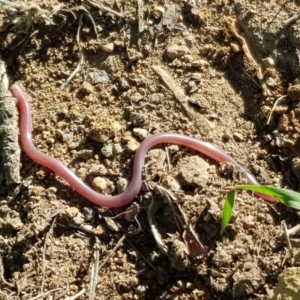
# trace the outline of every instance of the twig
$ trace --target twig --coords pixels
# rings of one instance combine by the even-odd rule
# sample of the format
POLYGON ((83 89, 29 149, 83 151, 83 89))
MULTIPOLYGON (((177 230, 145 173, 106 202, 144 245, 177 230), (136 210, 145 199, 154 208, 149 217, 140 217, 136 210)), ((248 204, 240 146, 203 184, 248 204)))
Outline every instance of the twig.
POLYGON ((267 125, 269 124, 274 110, 275 108, 278 104, 278 103, 287 97, 287 95, 284 95, 282 96, 276 100, 272 108, 269 116, 267 121, 267 125))
POLYGON ((3 4, 14 8, 18 8, 18 10, 21 6, 20 4, 16 3, 6 0, 0 0, 0 3, 4 3, 3 4))
POLYGON ((286 223, 283 219, 282 223, 284 232, 284 235, 286 240, 289 256, 291 265, 293 266, 295 262, 293 251, 293 250, 289 237, 286 225, 286 223))
MULTIPOLYGON (((97 33, 97 28, 94 20, 91 14, 90 13, 84 6, 80 5, 80 6, 75 7, 68 10, 66 10, 72 12, 74 10, 78 11, 79 10, 83 10, 90 19, 93 25, 94 30, 97 37, 98 38, 99 38, 98 31, 97 33)), ((80 23, 82 22, 82 15, 81 13, 80 18, 81 18, 80 23)), ((78 30, 79 32, 79 27, 78 30)))
POLYGON ((242 68, 244 72, 244 75, 245 73, 247 77, 248 75, 248 78, 252 80, 255 85, 259 88, 261 88, 261 87, 253 77, 247 72, 245 68, 242 68))
MULTIPOLYGON (((75 69, 65 82, 61 85, 60 90, 64 90, 68 85, 70 82, 74 77, 80 70, 82 65, 84 62, 84 57, 82 53, 82 52, 80 52, 79 56, 79 61, 75 69)), ((80 36, 78 32, 77 34, 77 40, 79 47, 80 51, 81 51, 80 42, 79 37, 80 39, 80 36)), ((81 15, 79 27, 81 27, 82 17, 82 13, 81 15)), ((78 31, 79 33, 79 30, 78 31)))
POLYGON ((293 22, 297 21, 300 17, 300 13, 299 13, 295 15, 285 21, 284 20, 284 25, 286 26, 290 26, 293 22))
MULTIPOLYGON (((289 229, 288 228, 286 232, 287 236, 291 237, 289 236, 294 236, 300 232, 300 224, 297 224, 297 225, 289 229)), ((281 235, 283 236, 286 234, 281 235)))
POLYGON ((147 213, 147 217, 151 232, 161 253, 167 255, 169 250, 167 245, 165 245, 157 228, 155 220, 155 214, 158 208, 157 205, 157 201, 155 202, 155 206, 154 204, 154 200, 151 192, 151 203, 148 208, 147 213))
POLYGON ((42 279, 41 288, 40 292, 43 293, 44 283, 45 278, 46 260, 45 258, 46 254, 47 243, 50 235, 52 234, 54 225, 56 221, 57 217, 55 215, 55 218, 53 220, 48 232, 47 233, 45 237, 43 250, 42 261, 42 279))
POLYGON ((168 171, 171 171, 170 157, 168 148, 166 146, 165 148, 166 155, 167 161, 168 171))
POLYGON ((156 270, 155 266, 145 257, 133 243, 127 238, 126 239, 126 243, 128 243, 133 249, 139 253, 139 254, 150 267, 154 270, 156 270))
POLYGON ((80 53, 81 51, 80 38, 80 34, 82 23, 83 15, 81 12, 79 19, 78 27, 77 30, 76 39, 79 49, 80 53))
POLYGON ((82 295, 86 292, 86 289, 84 289, 82 290, 73 296, 69 297, 63 300, 74 300, 81 296, 82 295))
POLYGON ((84 62, 84 57, 82 51, 81 53, 80 36, 80 30, 81 30, 83 14, 81 14, 79 20, 78 28, 76 38, 78 45, 80 53, 79 54, 79 61, 75 69, 65 82, 65 83, 61 85, 60 90, 64 90, 68 85, 70 82, 74 77, 80 70, 82 65, 84 62))
POLYGON ((13 284, 8 282, 4 277, 4 270, 2 257, 0 254, 0 283, 2 283, 8 286, 12 287, 16 286, 13 284))
POLYGON ((271 93, 268 89, 264 81, 262 70, 259 64, 254 57, 254 56, 251 52, 244 37, 243 37, 237 32, 236 23, 233 19, 229 18, 225 18, 224 20, 228 27, 231 32, 241 44, 244 52, 251 65, 252 65, 256 72, 256 75, 260 83, 260 85, 262 89, 265 96, 269 96, 272 94, 271 93))
POLYGON ((114 255, 117 250, 121 245, 125 239, 126 237, 125 233, 120 239, 115 246, 111 251, 107 257, 105 258, 99 267, 99 270, 107 263, 110 258, 114 255))
POLYGON ((140 34, 142 32, 144 28, 143 15, 143 0, 138 0, 138 30, 140 34))
POLYGON ((98 3, 91 0, 87 0, 88 3, 96 7, 101 10, 114 14, 119 17, 124 18, 124 15, 109 8, 101 4, 98 4, 98 3))
POLYGON ((164 69, 158 66, 153 65, 152 68, 161 79, 166 86, 172 91, 175 98, 178 102, 190 120, 193 119, 191 114, 189 111, 187 104, 188 97, 186 96, 185 95, 183 90, 164 69))
POLYGON ((56 291, 63 289, 64 288, 57 288, 50 290, 44 293, 38 295, 34 297, 29 299, 30 300, 37 300, 46 296, 56 291))
POLYGON ((96 289, 98 281, 99 262, 99 247, 100 243, 98 238, 96 237, 95 236, 95 241, 93 254, 93 258, 91 272, 91 276, 89 288, 89 300, 91 300, 95 299, 96 293, 96 289))

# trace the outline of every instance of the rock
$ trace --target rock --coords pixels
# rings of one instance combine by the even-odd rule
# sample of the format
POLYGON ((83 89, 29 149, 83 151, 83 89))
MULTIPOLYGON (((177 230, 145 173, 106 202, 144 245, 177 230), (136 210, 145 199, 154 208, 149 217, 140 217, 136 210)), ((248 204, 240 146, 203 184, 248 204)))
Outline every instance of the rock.
POLYGON ((241 45, 237 42, 231 42, 230 45, 230 49, 233 51, 231 52, 238 53, 242 51, 242 49, 241 45))
POLYGON ((128 185, 128 180, 124 178, 122 178, 118 180, 116 184, 117 189, 119 194, 125 191, 128 185))
POLYGON ((101 154, 107 158, 112 157, 113 155, 113 146, 112 144, 108 144, 101 148, 101 154))
POLYGON ((102 165, 93 165, 89 168, 88 173, 88 175, 101 176, 102 174, 102 176, 107 174, 108 173, 107 169, 104 165, 100 164, 102 165))
POLYGON ((185 55, 190 53, 190 51, 186 46, 182 45, 173 45, 169 47, 168 46, 167 52, 167 56, 171 59, 179 58, 185 55))
POLYGON ((285 269, 278 278, 278 285, 276 289, 274 290, 274 294, 272 298, 269 299, 273 300, 277 300, 282 299, 289 300, 300 299, 299 297, 300 293, 300 267, 291 267, 285 269))
POLYGON ((209 165, 206 161, 201 158, 197 156, 192 156, 190 157, 186 157, 182 159, 178 162, 179 172, 179 178, 183 186, 188 186, 197 187, 202 189, 205 186, 209 176, 209 174, 207 170, 209 166, 209 165))
POLYGON ((90 132, 90 136, 93 140, 98 142, 103 143, 112 138, 116 136, 116 134, 120 132, 122 128, 121 124, 117 121, 111 118, 103 118, 98 121, 92 123, 90 132))
POLYGON ((100 49, 104 52, 111 53, 113 52, 115 47, 114 43, 107 43, 109 44, 101 45, 100 49))
POLYGON ((75 223, 75 224, 80 225, 84 223, 84 217, 82 213, 75 207, 70 207, 65 210, 66 217, 67 216, 70 220, 71 221, 75 223))
POLYGON ((245 229, 249 229, 255 227, 255 219, 253 215, 248 215, 250 216, 246 216, 243 220, 243 226, 245 229))
POLYGON ((123 148, 121 144, 114 144, 113 147, 113 151, 115 154, 119 154, 123 152, 123 148))
POLYGON ((253 294, 258 287, 259 283, 262 279, 261 272, 258 268, 254 267, 253 267, 246 271, 238 270, 233 274, 232 278, 233 282, 232 295, 232 299, 236 299, 244 297, 248 298, 252 294, 253 294), (253 281, 252 278, 256 278, 253 281))
POLYGON ((296 84, 298 85, 291 86, 287 89, 287 93, 289 97, 292 101, 300 101, 300 84, 296 84))
POLYGON ((134 128, 133 130, 133 134, 139 138, 140 140, 144 140, 148 135, 148 131, 146 129, 140 128, 134 128))
POLYGON ((92 185, 99 190, 105 194, 111 194, 111 188, 113 184, 108 180, 104 178, 100 177, 95 177, 92 182, 92 185))
POLYGON ((133 138, 131 139, 129 139, 128 143, 127 141, 126 149, 130 152, 136 152, 137 148, 138 149, 140 145, 140 143, 139 143, 133 138))
POLYGON ((233 132, 233 136, 236 141, 243 141, 244 139, 243 135, 239 133, 235 132, 234 134, 233 132))
POLYGON ((163 7, 159 6, 155 6, 153 9, 152 14, 153 18, 157 20, 157 19, 161 19, 165 13, 165 9, 163 7))

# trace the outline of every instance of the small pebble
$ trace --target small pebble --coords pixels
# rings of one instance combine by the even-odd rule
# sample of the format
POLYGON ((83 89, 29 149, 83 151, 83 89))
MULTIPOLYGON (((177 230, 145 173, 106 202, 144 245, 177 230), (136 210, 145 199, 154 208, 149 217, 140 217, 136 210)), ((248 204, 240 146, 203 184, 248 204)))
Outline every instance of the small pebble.
POLYGON ((83 207, 83 211, 84 217, 86 222, 88 222, 92 221, 95 215, 95 212, 92 208, 88 207, 83 207))
POLYGON ((180 151, 180 146, 176 145, 171 145, 167 147, 168 150, 170 154, 175 154, 180 151))
POLYGON ((188 84, 187 91, 189 94, 193 93, 197 91, 198 87, 195 81, 189 81, 188 84))
POLYGON ((123 148, 121 144, 114 144, 113 146, 113 150, 115 154, 119 154, 123 152, 123 148))
POLYGON ((250 215, 245 217, 244 216, 243 222, 243 226, 245 229, 249 229, 254 227, 255 225, 255 223, 254 216, 250 215))
POLYGON ((268 77, 265 79, 265 83, 269 86, 273 87, 277 86, 277 83, 274 78, 270 77, 268 77))
POLYGON ((44 191, 49 195, 50 194, 55 194, 57 192, 57 188, 55 187, 49 187, 49 188, 44 191))
POLYGON ((165 13, 165 9, 163 7, 159 6, 155 6, 153 9, 152 14, 153 18, 157 20, 162 18, 165 13))
POLYGON ((148 131, 146 129, 140 128, 134 128, 133 130, 133 134, 139 138, 140 140, 144 140, 148 135, 148 131))
POLYGON ((118 180, 116 184, 117 189, 118 193, 121 193, 125 191, 128 185, 128 183, 127 179, 123 178, 122 178, 118 180))
POLYGON ((233 133, 233 136, 236 141, 243 141, 244 139, 243 135, 239 133, 233 133))
POLYGON ((101 154, 107 158, 112 157, 113 155, 113 146, 112 144, 108 144, 101 148, 101 154))
POLYGON ((111 53, 114 51, 115 46, 113 42, 112 43, 104 44, 106 45, 101 45, 100 49, 104 52, 111 53))
POLYGON ((140 145, 141 144, 134 139, 132 138, 127 142, 126 149, 130 152, 135 152, 139 147, 140 145))
POLYGON ((103 165, 93 165, 89 168, 88 173, 88 175, 92 175, 97 176, 106 175, 108 173, 107 168, 103 165))
POLYGON ((291 86, 287 89, 287 94, 292 101, 299 102, 300 100, 300 84, 295 85, 291 86))
POLYGON ((198 59, 200 60, 194 60, 192 63, 192 67, 196 67, 200 68, 208 66, 208 62, 207 61, 203 59, 198 59))
POLYGON ((182 58, 184 62, 189 63, 190 63, 194 60, 193 59, 192 55, 184 55, 182 58))
POLYGON ((162 182, 164 186, 165 187, 171 190, 172 191, 179 191, 181 187, 178 181, 174 178, 172 176, 166 175, 163 180, 162 182))
POLYGON ((112 183, 107 180, 107 179, 100 177, 95 177, 92 182, 92 185, 99 190, 106 194, 111 194, 111 189, 112 183))
POLYGON ((167 56, 171 59, 179 58, 185 55, 190 53, 190 51, 186 46, 182 45, 172 45, 167 48, 167 56))
POLYGON ((90 136, 93 140, 98 142, 103 143, 110 139, 114 137, 121 131, 122 127, 121 123, 112 118, 100 118, 97 122, 93 122, 91 125, 90 136))
POLYGON ((237 42, 231 42, 230 45, 230 47, 233 53, 238 53, 242 51, 242 49, 241 45, 237 42))
POLYGON ((45 178, 46 177, 46 173, 45 170, 40 170, 36 172, 36 174, 37 178, 41 180, 45 178))
POLYGON ((78 151, 76 154, 76 158, 79 159, 83 159, 85 160, 92 157, 93 153, 93 151, 88 149, 83 149, 85 150, 78 151))

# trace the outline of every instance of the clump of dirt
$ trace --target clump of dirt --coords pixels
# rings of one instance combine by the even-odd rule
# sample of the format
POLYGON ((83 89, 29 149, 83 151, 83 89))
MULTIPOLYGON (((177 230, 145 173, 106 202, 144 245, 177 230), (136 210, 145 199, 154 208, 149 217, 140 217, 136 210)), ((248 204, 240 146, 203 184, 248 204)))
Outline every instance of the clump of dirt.
MULTIPOLYGON (((1 56, 11 83, 18 81, 28 94, 33 115, 33 139, 37 149, 61 161, 88 185, 106 194, 117 194, 125 191, 132 177, 134 155, 143 140, 155 133, 170 132, 193 136, 216 146, 232 156, 263 184, 299 190, 299 52, 298 47, 299 3, 286 1, 142 1, 97 1, 87 0, 79 2, 35 1, 15 2, 0 0, 0 28, 1 56)), ((17 120, 17 109, 7 88, 2 83, 0 93, 0 132, 13 132, 13 140, 8 133, 1 136, 0 210, 0 299, 28 299, 47 297, 58 299, 221 299, 257 299, 295 297, 300 290, 295 278, 299 261, 299 213, 278 204, 269 204, 243 191, 237 195, 231 222, 224 234, 220 234, 222 211, 226 193, 232 186, 244 182, 243 176, 232 164, 216 162, 183 146, 162 144, 149 151, 144 170, 144 184, 137 198, 127 207, 112 209, 94 206, 75 191, 53 172, 34 163, 22 152, 20 169, 16 128, 9 127, 7 119, 17 120), (7 174, 15 174, 17 179, 12 181, 7 174)))

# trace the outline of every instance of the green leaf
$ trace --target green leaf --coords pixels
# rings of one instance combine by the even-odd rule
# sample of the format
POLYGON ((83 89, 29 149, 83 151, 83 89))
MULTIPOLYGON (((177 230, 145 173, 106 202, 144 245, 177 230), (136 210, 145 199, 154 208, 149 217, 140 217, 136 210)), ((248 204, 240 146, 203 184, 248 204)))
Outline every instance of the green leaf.
POLYGON ((292 208, 300 210, 300 193, 290 190, 273 187, 267 186, 245 185, 241 185, 239 186, 234 186, 235 190, 244 190, 256 192, 270 196, 274 197, 275 198, 280 202, 285 205, 292 208))
POLYGON ((231 218, 232 212, 233 207, 235 198, 235 190, 231 190, 233 191, 228 192, 226 197, 223 209, 223 213, 221 223, 221 234, 222 234, 229 223, 231 218))

